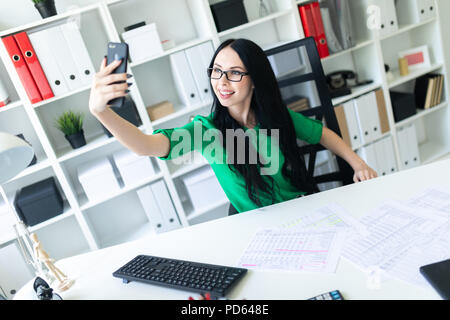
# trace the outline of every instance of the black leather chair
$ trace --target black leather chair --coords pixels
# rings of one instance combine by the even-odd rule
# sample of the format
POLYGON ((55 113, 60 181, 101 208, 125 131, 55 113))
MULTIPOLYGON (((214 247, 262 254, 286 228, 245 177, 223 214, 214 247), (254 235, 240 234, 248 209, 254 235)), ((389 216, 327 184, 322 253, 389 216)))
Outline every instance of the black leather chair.
MULTIPOLYGON (((341 134, 332 102, 329 92, 326 79, 314 38, 310 37, 272 48, 266 51, 266 55, 276 64, 277 59, 276 56, 279 55, 279 60, 286 59, 292 59, 288 64, 286 61, 279 61, 281 64, 286 63, 285 68, 289 67, 291 71, 277 76, 278 81, 284 99, 287 91, 289 95, 293 95, 304 96, 304 89, 297 93, 296 90, 302 87, 309 87, 311 92, 315 97, 308 96, 310 101, 318 100, 316 105, 308 109, 300 112, 308 117, 313 117, 320 121, 325 121, 326 126, 340 136, 341 134), (292 64, 295 59, 295 52, 298 52, 300 57, 298 68, 292 64)), ((306 166, 309 177, 314 181, 316 185, 329 182, 338 182, 344 185, 353 183, 353 169, 342 159, 336 156, 337 164, 337 170, 329 173, 315 176, 315 165, 318 152, 326 150, 321 144, 315 145, 307 145, 299 146, 302 154, 307 161, 306 166)), ((315 192, 320 192, 317 186, 315 192)))

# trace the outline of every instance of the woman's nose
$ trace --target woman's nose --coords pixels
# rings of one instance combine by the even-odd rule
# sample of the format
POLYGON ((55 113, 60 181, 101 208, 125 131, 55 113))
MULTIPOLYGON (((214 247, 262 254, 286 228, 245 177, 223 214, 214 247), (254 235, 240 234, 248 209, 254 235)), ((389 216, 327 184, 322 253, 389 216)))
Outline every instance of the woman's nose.
POLYGON ((223 73, 221 78, 219 79, 219 83, 228 83, 229 81, 227 77, 227 74, 225 73, 223 73))

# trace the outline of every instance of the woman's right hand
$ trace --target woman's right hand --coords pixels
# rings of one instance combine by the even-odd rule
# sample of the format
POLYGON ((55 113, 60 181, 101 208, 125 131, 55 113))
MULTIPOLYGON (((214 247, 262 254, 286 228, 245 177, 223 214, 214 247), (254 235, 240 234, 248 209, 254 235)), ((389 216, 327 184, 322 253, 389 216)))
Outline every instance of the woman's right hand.
POLYGON ((122 60, 118 60, 114 61, 108 65, 106 65, 107 61, 106 56, 102 62, 99 72, 95 74, 90 94, 89 105, 90 112, 95 115, 104 111, 108 107, 107 104, 112 99, 126 96, 128 93, 127 73, 117 74, 112 74, 113 71, 121 64, 122 60), (117 84, 111 84, 119 81, 124 81, 123 83, 117 84))

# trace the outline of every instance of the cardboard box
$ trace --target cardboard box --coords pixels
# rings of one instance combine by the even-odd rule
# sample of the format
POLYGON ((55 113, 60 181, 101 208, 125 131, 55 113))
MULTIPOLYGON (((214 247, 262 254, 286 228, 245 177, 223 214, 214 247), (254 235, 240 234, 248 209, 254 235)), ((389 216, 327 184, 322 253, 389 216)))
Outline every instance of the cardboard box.
POLYGON ((150 158, 147 156, 138 156, 133 152, 127 149, 124 149, 120 151, 113 154, 113 158, 116 165, 126 186, 136 184, 143 180, 148 178, 154 175, 155 171, 151 162, 150 158))
POLYGON ((154 121, 164 117, 172 113, 174 113, 174 107, 172 103, 168 101, 163 101, 163 102, 150 106, 147 107, 147 111, 151 121, 154 121))

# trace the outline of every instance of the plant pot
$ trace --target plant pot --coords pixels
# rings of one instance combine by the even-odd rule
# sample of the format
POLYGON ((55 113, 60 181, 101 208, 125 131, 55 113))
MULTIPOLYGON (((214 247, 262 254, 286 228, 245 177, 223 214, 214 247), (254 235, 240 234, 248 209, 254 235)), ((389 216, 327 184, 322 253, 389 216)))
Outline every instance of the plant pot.
POLYGON ((57 15, 56 7, 55 4, 54 0, 45 0, 41 2, 35 4, 35 8, 38 10, 42 18, 46 18, 52 16, 57 15))
POLYGON ((86 145, 86 142, 83 129, 81 131, 75 134, 71 135, 65 135, 65 137, 69 142, 73 149, 76 149, 86 145))

